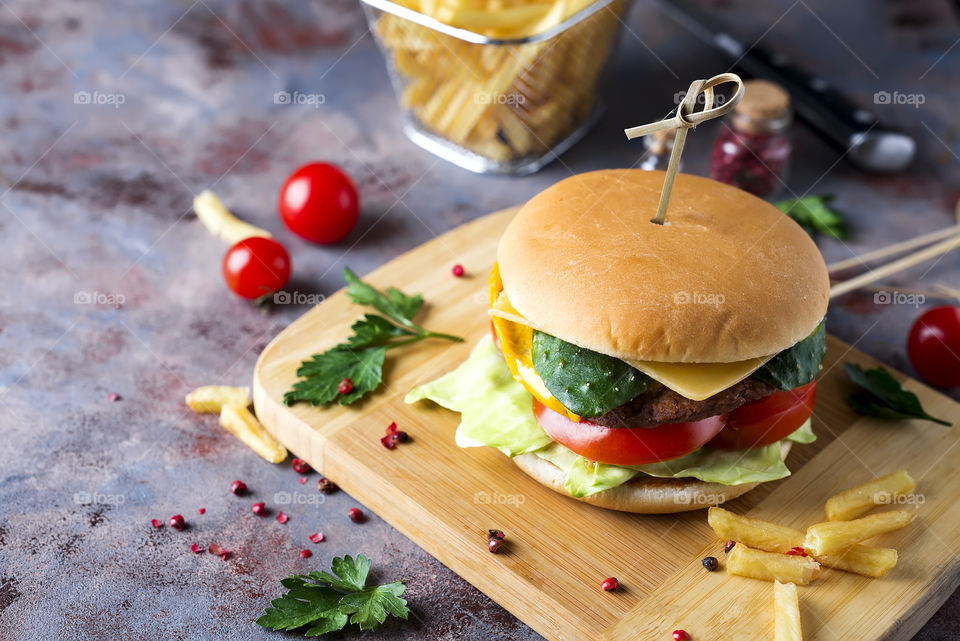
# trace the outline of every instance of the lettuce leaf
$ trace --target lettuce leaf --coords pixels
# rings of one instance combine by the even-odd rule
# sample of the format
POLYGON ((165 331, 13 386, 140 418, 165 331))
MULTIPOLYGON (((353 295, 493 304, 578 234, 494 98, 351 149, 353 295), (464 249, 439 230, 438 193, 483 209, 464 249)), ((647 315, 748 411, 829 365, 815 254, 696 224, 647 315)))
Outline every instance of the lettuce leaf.
POLYGON ((535 451, 553 443, 533 416, 533 398, 525 388, 513 379, 500 352, 488 334, 474 349, 466 361, 453 371, 436 380, 416 387, 407 394, 404 400, 409 404, 427 398, 446 408, 461 413, 461 422, 456 433, 456 444, 461 447, 487 446, 496 448, 508 456, 514 456, 535 451))
MULTIPOLYGON (((455 370, 435 381, 418 386, 407 394, 405 401, 410 404, 427 398, 449 409, 461 412, 461 422, 455 435, 459 447, 491 446, 510 456, 531 452, 555 465, 566 474, 565 488, 573 496, 582 497, 616 487, 641 474, 664 478, 694 477, 703 481, 731 485, 771 481, 786 477, 791 474, 780 457, 780 442, 747 450, 727 451, 706 447, 674 460, 639 466, 620 466, 594 462, 580 456, 550 439, 532 415, 532 396, 510 375, 502 356, 489 336, 481 340, 467 360, 455 370)), ((815 438, 809 420, 786 439, 801 443, 811 443, 815 438)))

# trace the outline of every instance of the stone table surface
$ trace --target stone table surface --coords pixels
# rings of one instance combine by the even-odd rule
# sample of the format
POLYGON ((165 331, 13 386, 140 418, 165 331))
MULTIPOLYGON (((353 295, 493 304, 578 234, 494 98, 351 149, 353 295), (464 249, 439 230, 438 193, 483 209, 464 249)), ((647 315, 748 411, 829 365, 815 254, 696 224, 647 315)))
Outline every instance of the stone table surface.
MULTIPOLYGON (((315 295, 336 291, 344 264, 362 274, 435 236, 484 213, 515 204, 573 172, 636 164, 643 145, 625 140, 621 128, 659 118, 691 80, 727 69, 728 62, 685 33, 655 5, 641 0, 632 7, 603 97, 609 109, 587 139, 539 174, 524 178, 477 176, 438 160, 406 141, 385 67, 356 0, 119 0, 42 2, 0 1, 0 229, 4 240, 0 329, 0 639, 278 639, 252 622, 289 573, 318 568, 335 555, 363 553, 375 559, 378 577, 406 577, 413 616, 366 639, 535 639, 539 636, 373 515, 363 526, 348 522, 349 495, 333 494, 323 505, 297 506, 286 526, 252 516, 249 505, 284 491, 315 492, 316 474, 301 486, 289 465, 267 465, 209 418, 196 416, 183 405, 184 393, 203 383, 248 384, 256 357, 269 340, 308 308, 307 304, 258 309, 227 292, 219 273, 224 246, 204 231, 191 210, 191 194, 213 187, 239 215, 274 232, 291 251, 296 274, 288 290, 315 295), (277 189, 291 169, 313 159, 339 162, 357 180, 363 203, 361 222, 347 241, 335 247, 313 247, 288 233, 275 213, 277 189), (216 541, 236 552, 230 561, 188 553, 192 541, 216 541), (324 95, 320 106, 274 104, 278 90, 324 95), (150 519, 183 513, 188 530, 152 529, 150 519), (226 490, 233 479, 244 479, 254 494, 241 500, 226 490), (307 544, 307 536, 320 528, 328 535, 321 547, 307 544), (296 553, 310 545, 316 555, 306 562, 296 553)), ((879 116, 917 136, 921 160, 903 176, 874 177, 859 173, 798 124, 790 192, 833 194, 853 226, 849 242, 820 241, 828 262, 956 222, 953 208, 960 194, 957 119, 960 55, 957 3, 941 1, 714 0, 708 8, 748 41, 758 40, 843 86, 858 103, 871 108, 877 90, 922 95, 924 104, 877 105, 879 116)), ((829 312, 829 331, 896 368, 912 373, 903 345, 917 305, 877 305, 871 290, 837 300, 829 312)), ((927 291, 937 283, 960 287, 960 256, 957 252, 889 279, 891 286, 927 291)), ((960 639, 960 597, 956 593, 915 639, 960 639)), ((687 171, 702 174, 716 124, 692 132, 685 158, 687 171)), ((928 296, 921 308, 943 303, 928 296)))

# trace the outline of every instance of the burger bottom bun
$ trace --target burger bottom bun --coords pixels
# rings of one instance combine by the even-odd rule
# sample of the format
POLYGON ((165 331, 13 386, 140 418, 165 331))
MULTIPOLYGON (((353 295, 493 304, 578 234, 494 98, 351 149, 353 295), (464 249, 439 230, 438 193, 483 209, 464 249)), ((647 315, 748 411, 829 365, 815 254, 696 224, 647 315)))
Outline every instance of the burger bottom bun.
MULTIPOLYGON (((561 469, 534 454, 521 454, 512 459, 523 471, 543 485, 561 494, 577 500, 604 508, 628 512, 650 514, 675 513, 702 509, 734 499, 755 488, 760 483, 749 483, 734 486, 700 481, 694 478, 658 478, 646 476, 639 476, 619 486, 583 498, 572 497, 564 488, 565 475, 561 469)), ((791 442, 784 440, 781 444, 781 458, 785 459, 791 448, 791 442)))

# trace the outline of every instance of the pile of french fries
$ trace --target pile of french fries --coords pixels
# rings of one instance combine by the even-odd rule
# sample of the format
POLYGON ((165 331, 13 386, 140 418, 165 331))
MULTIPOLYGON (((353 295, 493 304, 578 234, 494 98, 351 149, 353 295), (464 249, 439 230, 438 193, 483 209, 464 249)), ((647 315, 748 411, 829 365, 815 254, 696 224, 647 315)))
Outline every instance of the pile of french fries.
MULTIPOLYGON (((396 76, 401 103, 424 129, 478 155, 502 163, 542 155, 588 120, 594 106, 599 75, 609 54, 626 0, 615 1, 548 39, 529 43, 471 43, 389 13, 379 13, 374 31, 396 76)), ((509 39, 542 34, 591 4, 594 0, 396 0, 401 5, 449 25, 494 38, 509 39)))
POLYGON ((819 576, 823 566, 875 578, 881 577, 897 564, 898 554, 895 549, 863 545, 868 539, 907 526, 915 517, 915 511, 895 510, 863 516, 876 506, 910 502, 901 500, 912 495, 917 483, 904 469, 848 489, 830 498, 826 503, 827 521, 811 525, 805 532, 775 523, 738 515, 722 508, 713 507, 708 510, 708 523, 720 540, 736 542, 726 559, 726 569, 731 574, 775 582, 775 641, 798 641, 802 639, 796 585, 807 585, 819 576))
POLYGON ((239 439, 261 457, 272 463, 279 463, 286 459, 288 451, 270 435, 249 409, 251 401, 249 388, 213 385, 200 387, 189 393, 185 400, 188 406, 196 412, 219 414, 219 421, 222 427, 239 439))

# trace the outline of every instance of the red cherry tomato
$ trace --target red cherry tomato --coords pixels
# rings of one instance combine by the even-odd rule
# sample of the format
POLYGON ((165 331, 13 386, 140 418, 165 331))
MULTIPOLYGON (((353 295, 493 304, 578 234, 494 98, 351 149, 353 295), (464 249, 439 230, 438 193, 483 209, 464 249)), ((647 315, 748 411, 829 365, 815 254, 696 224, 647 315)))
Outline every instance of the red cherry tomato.
POLYGON ((326 163, 311 163, 301 167, 289 176, 280 190, 278 205, 281 218, 291 231, 309 241, 322 244, 332 244, 340 241, 352 231, 357 221, 359 209, 359 197, 353 181, 337 166, 326 163))
POLYGON ((816 396, 816 380, 808 384, 791 390, 777 392, 736 409, 729 414, 727 426, 711 441, 711 445, 725 449, 746 449, 768 445, 780 440, 799 428, 812 415, 816 396))
POLYGON ((907 345, 909 360, 922 379, 934 385, 945 388, 960 386, 960 307, 942 306, 925 311, 911 327, 907 345))
POLYGON ((252 300, 281 290, 288 280, 291 272, 291 263, 288 253, 282 245, 273 239, 260 237, 251 237, 240 241, 229 249, 223 259, 222 268, 227 285, 239 296, 252 300))
POLYGON ((661 425, 650 428, 610 428, 585 421, 575 422, 566 417, 547 408, 534 400, 534 413, 540 425, 551 438, 576 453, 592 461, 622 465, 637 465, 672 460, 699 449, 723 429, 726 422, 726 415, 721 415, 694 422, 661 425))

